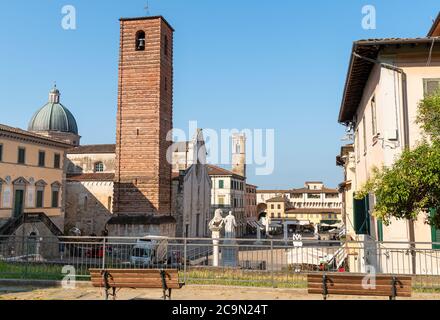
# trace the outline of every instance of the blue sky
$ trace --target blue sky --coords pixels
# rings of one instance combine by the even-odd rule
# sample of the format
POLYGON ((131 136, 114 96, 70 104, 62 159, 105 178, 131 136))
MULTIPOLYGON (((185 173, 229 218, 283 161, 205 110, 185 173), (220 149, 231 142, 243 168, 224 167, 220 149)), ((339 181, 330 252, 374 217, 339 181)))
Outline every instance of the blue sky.
MULTIPOLYGON (((276 128, 275 171, 271 176, 255 176, 251 166, 248 181, 264 188, 280 188, 301 187, 305 180, 322 180, 328 185, 334 187, 342 180, 342 171, 335 166, 335 157, 340 149, 344 128, 336 123, 353 40, 383 37, 412 37, 425 36, 439 9, 438 1, 382 0, 297 1, 287 0, 265 1, 235 0, 149 0, 150 15, 163 15, 176 29, 175 37, 174 126, 187 130, 189 121, 197 119, 199 127, 216 129, 227 128, 276 128), (365 30, 361 28, 362 7, 368 4, 375 5, 377 12, 377 30, 365 30)), ((83 144, 114 143, 115 139, 119 26, 118 18, 145 15, 146 0, 92 0, 3 1, 0 16, 0 38, 2 42, 0 53, 0 123, 25 128, 33 113, 47 102, 47 93, 55 80, 62 94, 62 101, 76 116, 83 144), (65 31, 61 26, 62 15, 61 8, 65 5, 74 5, 77 11, 77 30, 65 31)))

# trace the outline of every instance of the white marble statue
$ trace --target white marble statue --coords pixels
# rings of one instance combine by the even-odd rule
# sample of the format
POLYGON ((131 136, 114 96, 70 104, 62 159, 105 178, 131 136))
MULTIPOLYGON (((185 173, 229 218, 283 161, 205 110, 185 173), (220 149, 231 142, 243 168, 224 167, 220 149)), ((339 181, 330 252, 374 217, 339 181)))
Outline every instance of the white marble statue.
POLYGON ((224 220, 225 228, 225 238, 231 239, 235 239, 236 236, 235 229, 237 226, 236 220, 232 213, 232 211, 230 211, 228 216, 227 217, 222 220, 224 220))
POLYGON ((223 212, 221 209, 217 209, 215 212, 214 217, 209 223, 209 229, 213 232, 217 232, 221 230, 223 226, 224 222, 224 221, 222 216, 223 212))

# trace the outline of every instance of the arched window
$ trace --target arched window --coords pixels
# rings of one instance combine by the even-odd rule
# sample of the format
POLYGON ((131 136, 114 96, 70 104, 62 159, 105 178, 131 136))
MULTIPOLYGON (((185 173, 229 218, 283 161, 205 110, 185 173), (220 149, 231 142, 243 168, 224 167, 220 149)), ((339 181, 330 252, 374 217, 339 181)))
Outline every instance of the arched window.
POLYGON ((94 170, 95 174, 97 172, 103 172, 104 170, 104 166, 103 162, 96 162, 94 165, 94 170))
POLYGON ((144 51, 145 49, 146 40, 145 33, 144 31, 138 31, 136 34, 136 42, 135 47, 136 51, 144 51))

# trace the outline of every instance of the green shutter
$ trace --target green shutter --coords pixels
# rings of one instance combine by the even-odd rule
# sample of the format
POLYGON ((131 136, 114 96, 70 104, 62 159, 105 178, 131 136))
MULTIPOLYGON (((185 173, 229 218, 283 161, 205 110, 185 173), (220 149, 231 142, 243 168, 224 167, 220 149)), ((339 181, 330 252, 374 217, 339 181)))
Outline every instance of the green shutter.
POLYGON ((369 235, 370 233, 370 226, 369 207, 369 203, 368 196, 360 200, 354 199, 354 226, 356 234, 361 235, 369 235))
POLYGON ((383 241, 383 224, 382 220, 377 220, 377 225, 378 239, 379 241, 383 241))
MULTIPOLYGON (((433 244, 433 249, 440 249, 440 230, 435 228, 434 226, 431 226, 432 242, 438 244, 433 244)), ((435 209, 430 209, 430 212, 431 216, 435 216, 437 214, 437 210, 435 209)))

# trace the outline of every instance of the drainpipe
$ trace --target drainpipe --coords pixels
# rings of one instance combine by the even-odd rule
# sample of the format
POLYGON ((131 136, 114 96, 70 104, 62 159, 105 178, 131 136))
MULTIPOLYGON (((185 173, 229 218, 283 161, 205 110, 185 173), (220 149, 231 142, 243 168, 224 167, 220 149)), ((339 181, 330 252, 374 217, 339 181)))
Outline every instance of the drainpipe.
MULTIPOLYGON (((403 128, 403 144, 406 151, 410 148, 409 125, 408 102, 407 76, 404 70, 393 65, 381 62, 377 60, 362 56, 354 52, 353 51, 353 56, 367 61, 371 63, 379 65, 384 68, 397 72, 401 75, 402 96, 403 128)), ((416 258, 414 248, 415 250, 415 229, 414 220, 412 219, 408 221, 409 233, 409 238, 411 251, 412 261, 412 270, 413 274, 416 274, 416 258)))

